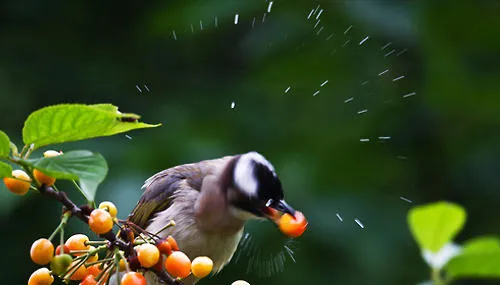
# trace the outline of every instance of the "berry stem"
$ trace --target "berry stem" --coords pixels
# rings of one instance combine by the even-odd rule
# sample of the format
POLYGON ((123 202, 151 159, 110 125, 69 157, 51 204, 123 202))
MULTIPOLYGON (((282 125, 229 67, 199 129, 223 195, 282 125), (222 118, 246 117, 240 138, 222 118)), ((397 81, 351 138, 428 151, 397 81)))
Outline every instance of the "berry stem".
MULTIPOLYGON (((63 223, 63 219, 65 224, 70 216, 75 216, 88 225, 89 215, 72 201, 68 197, 64 191, 56 191, 53 187, 45 185, 41 185, 38 189, 41 194, 47 196, 60 202, 64 206, 65 210, 60 226, 62 228, 56 230, 55 232, 59 231, 63 232, 64 228, 63 223)), ((116 234, 111 230, 108 232, 99 236, 109 241, 108 248, 117 248, 123 251, 125 256, 130 256, 135 253, 131 241, 127 241, 117 238, 116 234)), ((156 273, 159 279, 170 285, 182 285, 182 282, 171 277, 164 269, 156 273)), ((76 264, 74 264, 79 266, 72 266, 65 275, 67 279, 87 260, 88 256, 84 258, 76 264)), ((109 272, 113 270, 115 266, 113 262, 110 266, 106 267, 100 275, 102 276, 104 272, 109 272)), ((175 225, 175 223, 170 222, 167 227, 175 225)), ((156 235, 149 233, 150 236, 155 237, 156 235)), ((27 153, 29 155, 29 149, 27 153)), ((128 267, 127 261, 126 263, 128 267)))
POLYGON ((50 236, 48 239, 48 240, 52 241, 52 240, 58 232, 62 231, 65 226, 66 225, 68 220, 70 216, 70 213, 66 212, 62 215, 62 216, 61 220, 59 224, 52 234, 50 236))

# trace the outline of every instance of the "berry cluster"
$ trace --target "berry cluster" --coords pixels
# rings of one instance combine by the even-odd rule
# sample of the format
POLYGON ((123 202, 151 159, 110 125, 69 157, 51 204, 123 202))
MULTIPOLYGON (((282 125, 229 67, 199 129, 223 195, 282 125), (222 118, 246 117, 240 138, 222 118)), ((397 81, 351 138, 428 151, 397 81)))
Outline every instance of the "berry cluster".
MULTIPOLYGON (((196 257, 192 262, 187 255, 180 250, 175 239, 171 236, 161 240, 156 234, 151 234, 137 228, 124 221, 118 237, 133 249, 127 254, 115 246, 109 241, 90 241, 85 234, 74 234, 55 248, 50 239, 40 238, 33 243, 30 252, 32 261, 40 265, 50 265, 50 270, 46 268, 41 268, 32 273, 27 285, 51 285, 56 275, 64 281, 75 280, 80 281, 80 285, 94 285, 105 284, 114 272, 123 272, 121 279, 121 285, 146 285, 146 279, 142 273, 146 270, 152 270, 158 272, 166 270, 171 277, 180 280, 192 274, 198 278, 206 277, 212 272, 213 262, 209 257, 204 256, 196 257), (133 229, 141 232, 136 238, 133 229), (100 252, 103 258, 99 257, 100 252)), ((97 234, 109 233, 113 226, 121 221, 116 219, 117 209, 113 203, 107 201, 101 203, 98 208, 91 211, 88 220, 89 228, 97 234)))

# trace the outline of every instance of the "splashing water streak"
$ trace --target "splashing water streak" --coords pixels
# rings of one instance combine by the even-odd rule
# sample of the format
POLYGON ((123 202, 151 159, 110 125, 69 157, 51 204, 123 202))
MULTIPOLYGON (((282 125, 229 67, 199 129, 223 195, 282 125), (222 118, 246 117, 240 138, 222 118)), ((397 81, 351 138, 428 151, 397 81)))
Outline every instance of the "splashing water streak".
POLYGON ((384 45, 381 49, 382 50, 386 49, 388 47, 392 44, 392 42, 388 42, 388 43, 384 45))
POLYGON ((142 93, 142 91, 140 87, 138 86, 140 85, 135 85, 136 89, 141 93, 142 93))
POLYGON ((413 203, 413 201, 402 196, 399 197, 399 198, 404 201, 409 203, 413 203))
POLYGON ((395 52, 395 49, 392 49, 392 50, 385 54, 384 57, 387 57, 395 52))
POLYGON ((345 35, 350 31, 353 26, 351 25, 344 31, 344 35, 345 35))
POLYGON ((365 228, 364 224, 362 223, 361 222, 357 217, 354 221, 363 229, 365 228))
POLYGON ((343 220, 339 213, 336 213, 336 215, 340 222, 343 222, 343 220))
POLYGON ((318 13, 316 17, 317 21, 323 12, 324 10, 325 9, 321 9, 318 13))
POLYGON ((397 77, 391 80, 394 82, 402 79, 406 77, 403 75, 398 77, 397 77))
POLYGON ((411 92, 402 96, 404 98, 406 98, 416 95, 416 92, 411 92))
POLYGON ((359 45, 361 45, 366 42, 369 38, 369 36, 366 36, 366 37, 362 39, 359 43, 359 45))
POLYGON ((273 5, 273 1, 270 1, 268 6, 267 11, 269 14, 271 11, 271 9, 273 5))
POLYGON ((239 14, 235 14, 234 21, 235 26, 237 23, 238 25, 239 15, 239 14))
POLYGON ((285 90, 284 93, 288 93, 290 91, 291 87, 292 86, 288 86, 285 90))
POLYGON ((378 74, 378 76, 379 76, 383 75, 389 71, 389 69, 387 69, 383 71, 378 74))

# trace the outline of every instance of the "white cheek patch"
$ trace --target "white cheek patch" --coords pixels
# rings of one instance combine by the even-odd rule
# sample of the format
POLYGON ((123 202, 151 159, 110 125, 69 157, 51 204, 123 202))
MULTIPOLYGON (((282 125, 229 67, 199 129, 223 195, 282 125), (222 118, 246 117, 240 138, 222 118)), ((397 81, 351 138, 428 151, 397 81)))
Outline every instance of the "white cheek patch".
POLYGON ((252 197, 257 195, 258 182, 254 175, 253 165, 254 163, 250 157, 246 157, 246 155, 241 156, 236 165, 234 173, 234 180, 235 186, 245 192, 247 195, 252 197))
POLYGON ((256 163, 266 166, 272 173, 276 176, 273 166, 260 154, 256 152, 249 152, 241 156, 236 164, 235 168, 234 177, 234 181, 236 186, 250 196, 253 197, 257 196, 258 181, 254 175, 254 168, 256 163))

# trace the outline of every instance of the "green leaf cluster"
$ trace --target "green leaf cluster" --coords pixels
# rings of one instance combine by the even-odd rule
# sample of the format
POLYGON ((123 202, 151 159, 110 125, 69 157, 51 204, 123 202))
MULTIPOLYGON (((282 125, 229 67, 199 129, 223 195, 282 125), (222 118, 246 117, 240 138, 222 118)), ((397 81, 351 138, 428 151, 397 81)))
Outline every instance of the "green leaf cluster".
POLYGON ((89 202, 93 202, 98 186, 104 179, 108 170, 106 161, 100 154, 85 150, 70 151, 59 156, 33 159, 28 156, 38 148, 49 145, 113 135, 137 129, 156 127, 160 124, 148 124, 139 121, 140 116, 132 113, 121 113, 116 106, 109 104, 96 104, 92 105, 78 104, 61 104, 43 108, 31 113, 26 120, 22 132, 22 137, 25 145, 19 154, 18 149, 4 132, 0 130, 0 171, 0 177, 10 177, 12 172, 12 164, 17 164, 25 169, 30 174, 34 168, 52 177, 59 179, 78 181, 80 191, 89 202))
MULTIPOLYGON (((408 223, 412 234, 422 252, 429 251, 434 254, 439 254, 439 251, 447 244, 452 242, 456 235, 460 232, 464 225, 466 220, 466 212, 464 208, 459 205, 448 202, 438 202, 415 207, 408 212, 408 223)), ((434 284, 448 284, 457 279, 464 278, 500 278, 500 238, 492 236, 486 236, 472 239, 463 243, 460 253, 451 258, 446 263, 443 268, 433 268, 434 284), (441 279, 441 270, 445 271, 444 272, 445 279, 441 279)))

